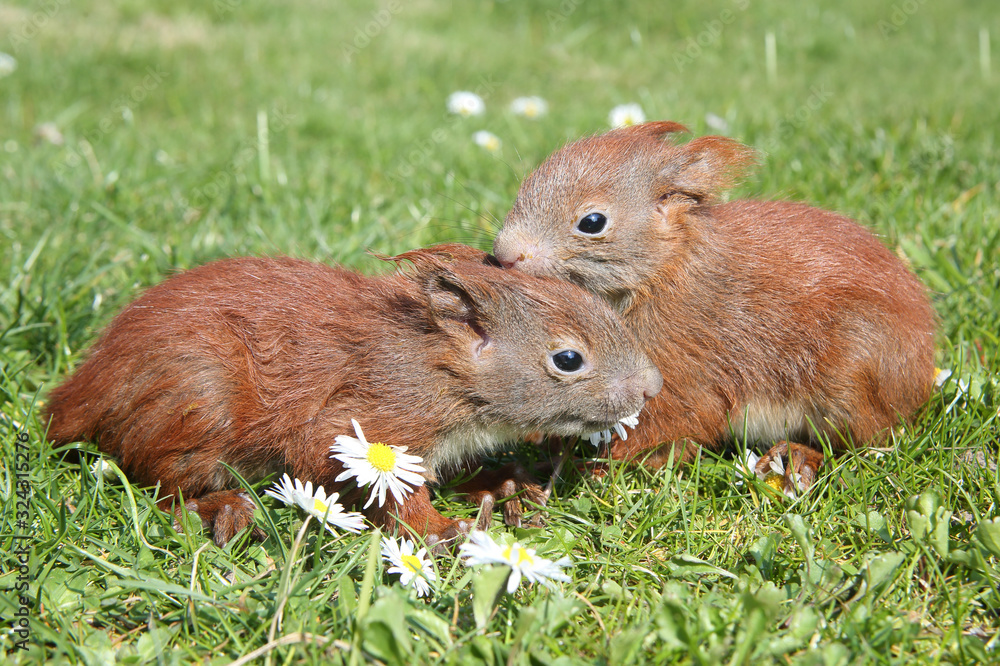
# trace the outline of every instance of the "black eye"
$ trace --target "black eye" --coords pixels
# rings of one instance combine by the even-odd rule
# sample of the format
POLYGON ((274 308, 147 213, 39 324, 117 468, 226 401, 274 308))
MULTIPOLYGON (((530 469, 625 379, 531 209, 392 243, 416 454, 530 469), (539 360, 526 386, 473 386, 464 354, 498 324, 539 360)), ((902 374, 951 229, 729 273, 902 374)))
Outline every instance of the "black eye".
POLYGON ((589 214, 581 219, 577 225, 577 229, 582 233, 590 235, 594 235, 603 231, 607 224, 607 219, 605 215, 599 212, 595 212, 589 214))
POLYGON ((576 351, 572 350, 563 350, 552 355, 552 360, 554 364, 561 372, 572 373, 579 371, 583 367, 584 361, 583 355, 576 351))

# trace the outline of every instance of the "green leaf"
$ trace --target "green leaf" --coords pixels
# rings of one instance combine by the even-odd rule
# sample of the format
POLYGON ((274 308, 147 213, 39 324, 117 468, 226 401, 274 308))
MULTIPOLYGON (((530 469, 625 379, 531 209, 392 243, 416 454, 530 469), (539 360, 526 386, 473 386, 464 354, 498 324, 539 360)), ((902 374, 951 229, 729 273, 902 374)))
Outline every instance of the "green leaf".
POLYGON ((629 664, 635 662, 637 654, 642 647, 644 641, 649 632, 647 622, 641 626, 627 629, 612 636, 609 645, 608 664, 629 664))
POLYGON ((363 633, 363 646, 365 651, 388 663, 408 664, 412 649, 412 637, 407 627, 404 611, 409 605, 409 601, 400 588, 390 588, 385 595, 372 604, 365 617, 363 633))
POLYGON ((508 578, 511 573, 511 569, 504 565, 495 566, 489 565, 478 568, 472 580, 472 604, 474 618, 478 627, 483 628, 487 625, 496 603, 503 591, 508 578))
POLYGON ((447 620, 429 610, 421 608, 409 608, 407 612, 407 619, 427 634, 438 641, 445 648, 450 648, 453 644, 453 639, 451 633, 451 625, 447 620))
POLYGON ((978 524, 975 530, 975 536, 980 544, 995 557, 1000 558, 1000 519, 996 518, 982 521, 978 524))
POLYGON ((941 506, 941 502, 937 493, 931 490, 910 498, 906 501, 906 516, 909 529, 914 540, 919 543, 925 543, 932 548, 942 557, 947 557, 949 546, 949 523, 952 512, 941 506))
POLYGON ((667 565, 676 576, 691 576, 698 577, 706 575, 718 575, 735 580, 739 577, 727 570, 701 559, 686 553, 678 553, 671 558, 667 565))
POLYGON ((775 555, 777 551, 778 541, 773 534, 759 538, 750 548, 749 551, 755 562, 757 567, 764 579, 771 579, 773 572, 775 555))
POLYGON ((815 548, 813 544, 812 531, 807 526, 801 516, 794 514, 785 514, 783 518, 790 531, 802 550, 806 560, 810 565, 814 564, 815 554, 815 548))
POLYGON ((878 555, 868 561, 863 570, 868 593, 873 594, 895 575, 901 564, 905 561, 906 557, 902 552, 890 552, 878 555))

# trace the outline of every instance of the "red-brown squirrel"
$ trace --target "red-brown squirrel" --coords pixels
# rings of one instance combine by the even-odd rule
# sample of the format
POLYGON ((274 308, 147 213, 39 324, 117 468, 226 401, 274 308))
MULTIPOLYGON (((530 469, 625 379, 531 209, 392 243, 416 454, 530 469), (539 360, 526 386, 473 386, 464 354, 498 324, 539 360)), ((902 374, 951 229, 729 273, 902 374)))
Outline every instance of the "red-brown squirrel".
POLYGON ((789 446, 786 440, 816 445, 818 435, 825 435, 834 449, 878 440, 926 401, 933 385, 935 316, 922 283, 871 232, 844 216, 798 203, 748 200, 719 203, 716 195, 733 184, 754 161, 754 151, 730 139, 707 135, 678 146, 665 137, 687 129, 675 122, 650 122, 575 141, 553 154, 522 183, 515 202, 494 242, 494 254, 504 266, 534 275, 560 277, 597 294, 613 305, 662 374, 665 387, 647 406, 635 432, 610 448, 613 459, 644 459, 656 467, 673 456, 688 461, 702 445, 714 448, 735 435, 777 444, 758 466, 761 471, 775 454, 795 457, 786 470, 786 491, 798 473, 803 487, 812 482, 823 455, 809 447, 789 446))
MULTIPOLYGON (((344 467, 329 455, 336 436, 354 434, 350 419, 358 419, 368 439, 408 448, 408 453, 422 456, 428 482, 529 432, 574 436, 608 428, 638 411, 661 387, 661 377, 609 307, 583 290, 559 280, 506 271, 484 252, 460 245, 443 245, 402 254, 392 260, 412 262, 412 268, 376 277, 290 258, 238 258, 218 261, 177 274, 145 292, 113 320, 75 373, 51 393, 45 411, 52 442, 96 441, 101 451, 116 457, 133 483, 159 485, 169 496, 181 491, 187 506, 210 525, 219 545, 252 523, 253 503, 236 485, 224 462, 251 482, 281 471, 357 500, 361 492, 335 480, 344 467)), ((435 543, 469 530, 469 522, 446 519, 431 506, 427 486, 420 486, 401 504, 373 505, 364 512, 374 524, 395 528, 398 520, 435 543)), ((175 498, 168 496, 161 505, 168 509, 175 498)))

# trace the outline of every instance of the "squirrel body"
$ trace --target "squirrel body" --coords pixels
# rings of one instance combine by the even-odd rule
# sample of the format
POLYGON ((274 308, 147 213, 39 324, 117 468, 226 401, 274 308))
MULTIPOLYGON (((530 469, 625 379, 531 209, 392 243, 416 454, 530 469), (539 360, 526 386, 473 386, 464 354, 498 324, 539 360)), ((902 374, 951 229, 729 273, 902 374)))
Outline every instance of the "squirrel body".
POLYGON ((651 122, 576 141, 556 152, 525 180, 494 244, 494 254, 505 267, 571 281, 612 303, 664 377, 663 391, 649 403, 635 433, 611 446, 613 458, 643 458, 655 466, 675 457, 689 460, 701 446, 715 448, 737 436, 772 442, 787 440, 815 445, 822 435, 837 449, 878 440, 895 424, 910 417, 927 399, 933 384, 935 317, 922 283, 871 232, 847 217, 799 203, 747 200, 719 203, 716 197, 753 163, 753 151, 730 139, 706 135, 679 146, 663 139, 686 129, 674 122, 651 122))
MULTIPOLYGON (((354 435, 350 419, 359 421, 369 441, 408 447, 408 454, 421 456, 429 483, 529 432, 577 435, 603 428, 636 411, 660 388, 660 374, 637 348, 612 311, 585 292, 562 281, 510 274, 484 252, 458 245, 443 245, 394 257, 414 265, 390 275, 370 277, 320 264, 285 258, 238 258, 218 261, 177 274, 146 291, 112 321, 77 371, 50 394, 44 415, 51 421, 48 436, 53 442, 96 441, 101 451, 117 458, 133 483, 161 485, 167 509, 181 492, 188 507, 209 523, 220 545, 252 522, 253 505, 235 486, 224 462, 252 482, 282 471, 356 501, 362 492, 335 480, 344 467, 329 454, 336 435, 354 435), (582 367, 566 373, 554 364, 574 355, 579 354, 582 367)), ((400 507, 392 500, 364 511, 373 524, 394 528, 401 522, 436 543, 470 529, 466 522, 447 519, 431 507, 427 486, 419 486, 400 507)))

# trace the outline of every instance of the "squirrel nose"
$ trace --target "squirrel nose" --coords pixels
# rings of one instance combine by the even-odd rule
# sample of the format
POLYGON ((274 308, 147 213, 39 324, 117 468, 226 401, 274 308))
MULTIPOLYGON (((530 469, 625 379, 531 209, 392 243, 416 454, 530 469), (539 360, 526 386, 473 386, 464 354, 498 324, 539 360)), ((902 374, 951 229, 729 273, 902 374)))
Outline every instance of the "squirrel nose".
POLYGON ((644 399, 649 400, 659 393, 663 385, 663 381, 662 376, 658 369, 652 366, 647 366, 644 373, 645 385, 643 389, 644 399))

